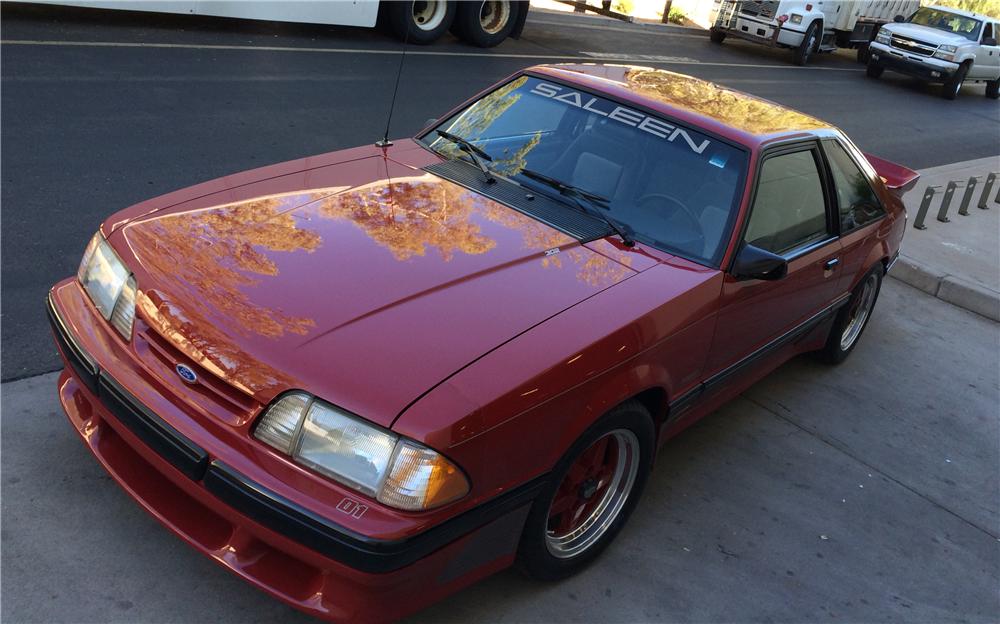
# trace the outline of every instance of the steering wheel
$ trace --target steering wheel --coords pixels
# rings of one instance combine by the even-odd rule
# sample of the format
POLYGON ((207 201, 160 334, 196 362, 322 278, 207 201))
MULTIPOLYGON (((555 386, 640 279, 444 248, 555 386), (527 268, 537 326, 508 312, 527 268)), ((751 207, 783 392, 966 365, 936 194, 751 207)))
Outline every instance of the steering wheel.
POLYGON ((701 254, 704 248, 704 232, 698 218, 692 210, 681 201, 669 195, 661 193, 649 193, 640 198, 636 204, 641 208, 646 209, 659 217, 658 212, 650 209, 661 208, 668 203, 673 209, 668 216, 659 218, 672 222, 674 215, 682 215, 686 227, 682 227, 682 231, 689 231, 693 236, 688 239, 680 239, 680 237, 671 237, 675 243, 682 247, 692 247, 692 251, 701 254))

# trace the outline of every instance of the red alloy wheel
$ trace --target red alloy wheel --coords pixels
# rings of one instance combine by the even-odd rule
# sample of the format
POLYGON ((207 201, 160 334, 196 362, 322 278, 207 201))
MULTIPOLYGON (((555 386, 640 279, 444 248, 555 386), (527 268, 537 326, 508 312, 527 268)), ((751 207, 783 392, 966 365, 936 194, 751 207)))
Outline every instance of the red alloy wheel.
POLYGON ((559 485, 549 509, 546 533, 546 546, 551 554, 559 558, 568 558, 580 554, 596 542, 607 530, 618 516, 632 490, 639 464, 639 445, 637 436, 629 429, 617 429, 602 436, 576 458, 559 485))

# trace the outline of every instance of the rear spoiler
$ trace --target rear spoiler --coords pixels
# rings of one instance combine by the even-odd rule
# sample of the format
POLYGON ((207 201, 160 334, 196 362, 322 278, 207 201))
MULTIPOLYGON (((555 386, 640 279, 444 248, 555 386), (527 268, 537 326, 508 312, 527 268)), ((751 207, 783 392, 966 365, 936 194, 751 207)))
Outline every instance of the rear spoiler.
POLYGON ((884 182, 887 188, 891 191, 900 196, 914 187, 920 175, 915 171, 903 166, 865 153, 864 155, 884 182))

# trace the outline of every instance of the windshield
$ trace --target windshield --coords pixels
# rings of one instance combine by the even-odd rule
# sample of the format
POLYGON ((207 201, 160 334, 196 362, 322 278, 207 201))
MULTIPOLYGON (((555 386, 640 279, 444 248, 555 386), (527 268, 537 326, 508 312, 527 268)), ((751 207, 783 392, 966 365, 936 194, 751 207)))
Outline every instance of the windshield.
MULTIPOLYGON (((634 239, 706 264, 717 264, 731 228, 747 158, 745 151, 696 131, 572 87, 524 75, 490 93, 436 127, 422 138, 432 149, 449 158, 469 158, 459 145, 437 134, 439 129, 468 141, 488 154, 492 171, 536 191, 560 197, 560 193, 541 181, 542 175, 605 200, 596 208, 634 239)), ((567 210, 580 209, 573 201, 566 201, 567 210)))
POLYGON ((926 26, 951 33, 960 35, 972 41, 978 41, 981 25, 979 20, 928 7, 919 8, 908 20, 911 23, 926 26))

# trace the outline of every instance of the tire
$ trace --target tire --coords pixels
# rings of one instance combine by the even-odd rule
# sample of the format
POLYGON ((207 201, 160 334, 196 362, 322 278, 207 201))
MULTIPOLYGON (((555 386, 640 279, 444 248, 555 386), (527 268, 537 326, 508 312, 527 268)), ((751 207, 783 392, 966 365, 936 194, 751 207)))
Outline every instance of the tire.
POLYGON ((726 39, 727 33, 721 30, 712 28, 714 29, 710 29, 709 37, 711 42, 716 44, 720 44, 726 39))
POLYGON ((969 70, 969 64, 962 64, 955 73, 944 85, 942 95, 946 100, 955 100, 960 92, 962 85, 969 70))
POLYGON ((866 67, 866 74, 869 78, 878 79, 882 75, 884 71, 884 67, 878 63, 870 59, 869 60, 866 67))
POLYGON ((870 319, 879 294, 884 272, 881 263, 867 273, 855 289, 849 301, 838 313, 828 336, 826 344, 820 352, 820 358, 831 364, 838 364, 846 360, 858 343, 870 319))
POLYGON ((994 99, 1000 98, 1000 78, 991 81, 987 81, 985 94, 987 98, 994 99))
POLYGON ((808 62, 811 53, 818 49, 819 37, 818 33, 820 26, 819 21, 814 21, 809 26, 799 46, 795 52, 794 61, 796 65, 805 66, 808 62))
POLYGON ((443 0, 390 2, 384 4, 386 12, 385 18, 386 22, 394 36, 401 40, 420 45, 426 45, 432 43, 442 36, 452 25, 456 15, 456 9, 455 2, 443 0))
POLYGON ((868 63, 870 56, 870 50, 868 44, 860 44, 857 49, 857 62, 864 65, 868 63))
POLYGON ((580 571, 596 558, 624 526, 639 500, 649 474, 654 450, 655 432, 651 415, 638 401, 630 400, 611 410, 580 436, 552 471, 552 477, 534 502, 527 518, 518 548, 518 568, 528 576, 538 580, 559 580, 580 571), (601 465, 594 466, 599 456, 601 465))
POLYGON ((520 5, 509 0, 499 0, 487 1, 459 1, 457 13, 452 29, 453 33, 461 39, 475 46, 486 48, 496 46, 508 37, 519 17, 520 5))

